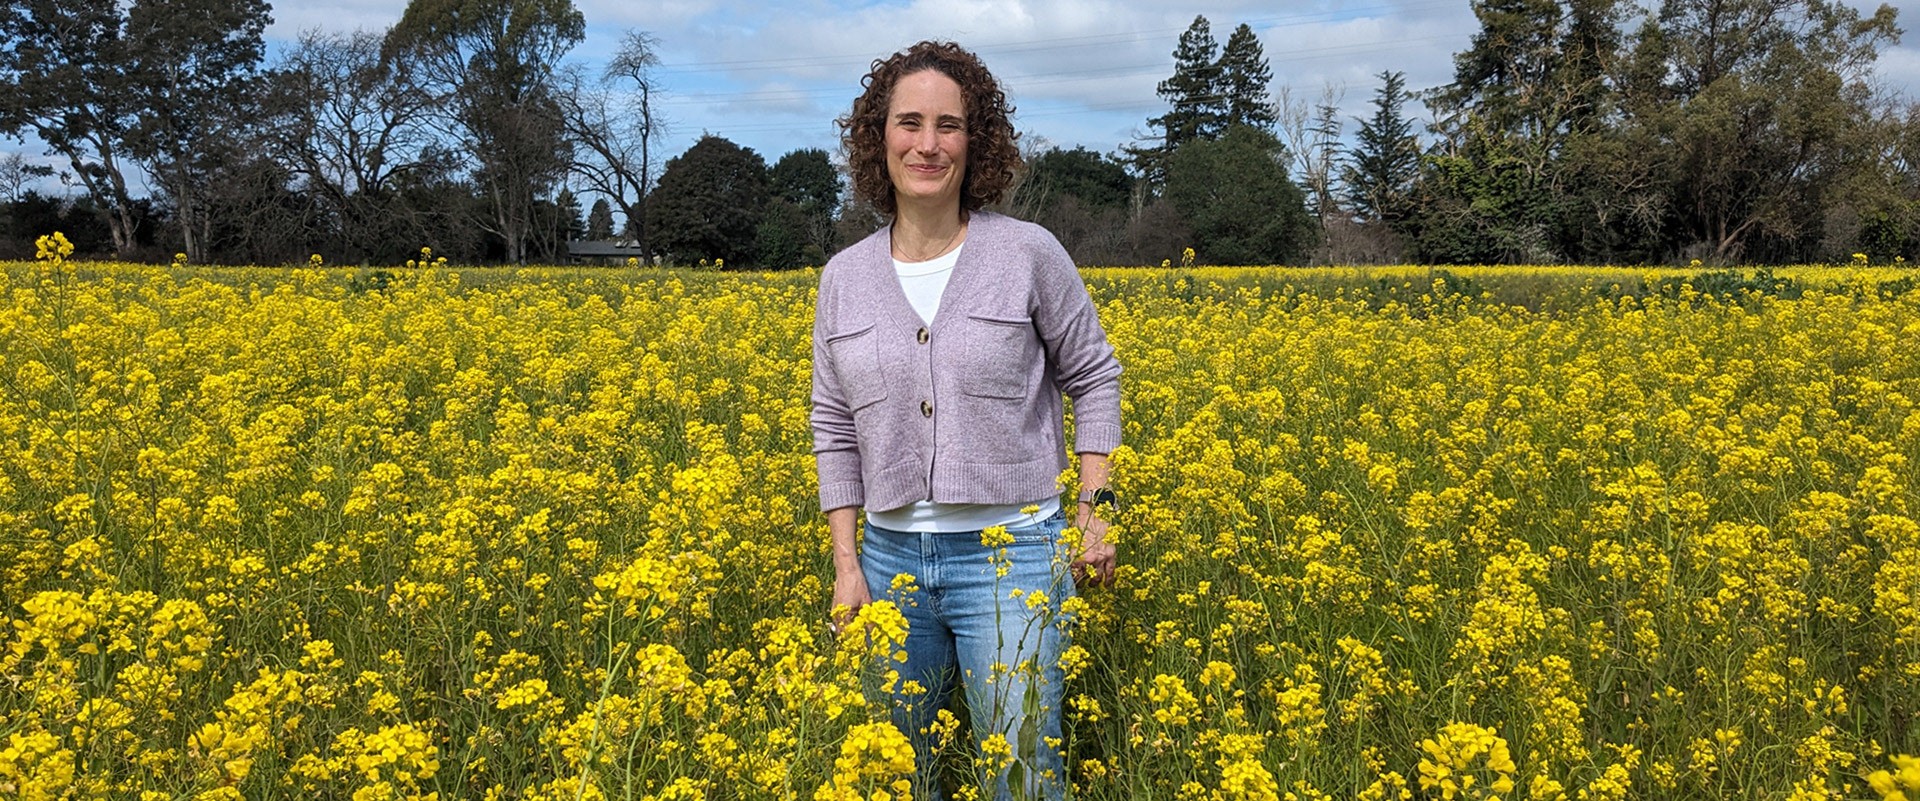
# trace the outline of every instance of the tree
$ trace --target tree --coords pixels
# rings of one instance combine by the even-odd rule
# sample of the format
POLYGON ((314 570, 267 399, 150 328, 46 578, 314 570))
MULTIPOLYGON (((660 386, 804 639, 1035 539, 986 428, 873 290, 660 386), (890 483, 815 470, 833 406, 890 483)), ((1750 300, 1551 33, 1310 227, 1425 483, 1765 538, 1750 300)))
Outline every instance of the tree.
POLYGON ((54 170, 49 166, 30 164, 20 153, 10 153, 0 160, 0 199, 10 203, 19 200, 25 191, 28 184, 36 180, 54 175, 54 170))
POLYGON ((1812 0, 1665 0, 1656 17, 1643 26, 1633 47, 1642 80, 1625 106, 1627 125, 1658 146, 1635 153, 1663 185, 1683 247, 1721 259, 1767 258, 1808 259, 1823 236, 1822 211, 1851 175, 1873 166, 1856 143, 1872 120, 1870 73, 1880 45, 1897 40, 1894 8, 1882 4, 1870 18, 1851 7, 1812 0))
POLYGON ((1217 44, 1210 31, 1210 24, 1204 16, 1197 16, 1180 38, 1173 54, 1175 61, 1174 75, 1156 85, 1156 93, 1171 104, 1170 112, 1150 121, 1164 132, 1164 146, 1169 153, 1190 140, 1217 137, 1224 127, 1226 108, 1221 90, 1220 64, 1216 60, 1217 44))
POLYGON ((129 47, 124 35, 126 19, 117 0, 14 0, 0 6, 0 134, 17 136, 30 131, 66 162, 98 208, 106 211, 114 252, 127 257, 135 246, 135 214, 125 173, 130 131, 138 116, 130 86, 129 47))
POLYGON ((219 191, 206 193, 202 201, 206 226, 201 235, 208 261, 247 264, 285 264, 302 262, 315 251, 313 234, 322 226, 317 217, 325 213, 314 205, 312 194, 296 190, 294 176, 287 166, 259 153, 221 165, 219 191))
POLYGON ((1268 86, 1271 80, 1271 70, 1258 38, 1247 24, 1242 23, 1231 34, 1221 54, 1218 64, 1218 87, 1224 106, 1223 125, 1246 125, 1268 131, 1273 129, 1276 119, 1269 97, 1268 86))
POLYGON ((1055 147, 1032 157, 1018 191, 1017 213, 1049 229, 1079 264, 1112 263, 1129 258, 1125 232, 1135 183, 1121 163, 1084 147, 1063 150, 1055 147))
POLYGON ((569 0, 411 0, 386 40, 386 53, 417 56, 426 85, 437 87, 465 139, 464 147, 475 161, 473 175, 489 202, 490 214, 475 220, 504 242, 507 260, 524 264, 535 225, 535 201, 550 192, 572 159, 555 90, 555 74, 561 58, 584 37, 584 18, 569 0))
POLYGON ((1370 118, 1361 120, 1355 144, 1348 152, 1342 174, 1348 202, 1364 220, 1390 227, 1397 225, 1411 210, 1409 206, 1414 182, 1418 175, 1420 152, 1417 138, 1412 132, 1412 121, 1402 114, 1402 108, 1409 96, 1405 89, 1404 72, 1384 71, 1378 75, 1382 82, 1373 99, 1374 113, 1370 118))
POLYGON ((1616 0, 1474 0, 1472 7, 1481 26, 1467 50, 1455 55, 1455 81, 1431 94, 1429 101, 1438 141, 1421 179, 1420 204, 1425 211, 1414 236, 1417 253, 1442 261, 1557 261, 1566 257, 1575 234, 1590 226, 1574 197, 1583 187, 1564 173, 1566 149, 1576 130, 1590 131, 1601 122, 1608 89, 1600 70, 1615 54, 1592 49, 1612 46, 1603 28, 1612 26, 1616 0))
POLYGON ((568 131, 578 146, 572 165, 573 172, 586 180, 589 187, 618 202, 626 221, 626 229, 644 254, 651 253, 644 211, 655 165, 651 148, 653 140, 664 130, 664 121, 655 109, 655 95, 660 87, 651 72, 658 66, 657 40, 645 31, 626 31, 618 50, 593 86, 576 75, 569 77, 567 89, 559 94, 568 131))
MULTIPOLYGON (((4 207, 4 217, 0 217, 0 253, 11 259, 31 259, 34 253, 33 240, 56 230, 64 233, 80 253, 96 253, 106 251, 112 244, 111 234, 106 225, 108 217, 95 206, 89 196, 83 195, 71 200, 45 195, 30 189, 4 207)), ((145 208, 136 208, 136 219, 145 220, 145 208)))
POLYGON ((1493 130, 1536 138, 1559 123, 1553 110, 1557 94, 1552 86, 1560 58, 1562 9, 1556 0, 1473 0, 1471 6, 1481 26, 1466 50, 1455 55, 1455 80, 1436 94, 1436 106, 1447 111, 1470 110, 1493 130))
POLYGON ((612 239, 614 228, 611 205, 605 197, 595 199, 589 213, 585 231, 586 239, 596 241, 612 239))
POLYGON ((792 151, 782 156, 768 172, 769 187, 773 196, 792 205, 798 216, 802 246, 801 259, 822 263, 834 249, 834 222, 838 214, 844 181, 825 150, 813 148, 792 151))
POLYGON ((1552 262, 1561 259, 1553 238, 1555 214, 1554 199, 1521 138, 1491 128, 1490 123, 1478 116, 1469 116, 1451 143, 1426 155, 1413 202, 1422 212, 1406 226, 1416 258, 1425 262, 1471 264, 1552 262))
POLYGON ((1279 131, 1286 151, 1292 154, 1301 178, 1300 183, 1306 195, 1308 208, 1313 216, 1323 250, 1318 256, 1320 262, 1332 262, 1334 242, 1330 233, 1336 225, 1346 222, 1335 183, 1335 166, 1339 159, 1342 124, 1338 112, 1345 89, 1330 82, 1323 85, 1318 103, 1310 106, 1304 100, 1294 101, 1291 87, 1282 86, 1277 106, 1279 131))
POLYGON ((1167 158, 1183 144, 1192 140, 1217 137, 1224 127, 1227 112, 1220 86, 1220 66, 1216 59, 1218 45, 1211 33, 1210 24, 1204 16, 1197 16, 1181 36, 1173 53, 1175 63, 1173 75, 1157 84, 1156 92, 1172 106, 1167 113, 1149 120, 1149 125, 1160 132, 1155 144, 1125 148, 1130 160, 1151 187, 1163 184, 1167 158))
POLYGON ((1032 186, 1038 195, 1036 206, 1044 208, 1054 198, 1071 197, 1090 208, 1105 209, 1123 209, 1129 201, 1132 189, 1132 180, 1126 173, 1123 165, 1097 152, 1078 146, 1070 150, 1050 149, 1031 162, 1024 183, 1032 186))
POLYGON ((809 232, 812 222, 800 207, 786 198, 776 196, 771 198, 755 228, 753 262, 762 268, 782 270, 823 263, 825 254, 809 240, 809 232))
POLYGON ((266 0, 135 0, 127 11, 126 38, 131 51, 129 86, 139 117, 129 130, 129 150, 155 179, 172 205, 185 253, 195 262, 209 261, 213 197, 229 172, 248 159, 261 86, 258 68, 265 54, 264 32, 271 20, 266 0))
POLYGON ((759 223, 770 196, 765 162, 761 156, 722 137, 707 134, 677 158, 668 161, 647 210, 647 221, 657 246, 681 261, 716 257, 740 266, 753 259, 759 223))
POLYGON ((1304 193, 1288 178, 1284 148, 1272 134, 1249 126, 1232 126, 1219 141, 1195 141, 1175 152, 1168 168, 1167 197, 1190 225, 1199 257, 1212 264, 1279 264, 1300 262, 1314 243, 1314 223, 1308 215, 1304 193))
POLYGON ((403 259, 432 236, 409 222, 418 219, 412 210, 400 208, 396 185, 410 173, 437 168, 430 160, 434 136, 428 125, 435 98, 419 82, 415 63, 403 54, 382 58, 382 34, 367 32, 329 34, 309 31, 301 36, 274 65, 266 138, 270 154, 284 165, 318 211, 326 229, 318 239, 328 244, 331 257, 349 261, 369 259, 390 263, 403 259))
POLYGON ((1620 0, 1567 0, 1566 22, 1559 49, 1560 53, 1554 82, 1565 110, 1563 115, 1572 134, 1592 133, 1602 128, 1612 110, 1611 101, 1614 88, 1608 70, 1621 59, 1621 19, 1620 0))
POLYGON ((559 261, 567 255, 566 243, 586 238, 587 224, 578 196, 569 188, 562 187, 551 200, 543 199, 535 201, 534 214, 535 225, 528 249, 529 259, 541 262, 559 261))

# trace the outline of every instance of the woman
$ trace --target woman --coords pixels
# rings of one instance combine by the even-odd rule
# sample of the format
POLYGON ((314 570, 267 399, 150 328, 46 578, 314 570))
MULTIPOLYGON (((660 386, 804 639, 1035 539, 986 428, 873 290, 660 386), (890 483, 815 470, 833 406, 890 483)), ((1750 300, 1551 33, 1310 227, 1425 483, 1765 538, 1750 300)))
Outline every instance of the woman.
POLYGON ((952 43, 923 42, 874 64, 849 115, 839 121, 856 193, 892 219, 888 226, 834 256, 821 274, 814 328, 812 419, 821 506, 828 518, 836 577, 833 593, 835 629, 877 595, 894 599, 909 622, 906 656, 892 702, 894 723, 914 741, 919 762, 918 798, 937 798, 927 728, 957 682, 961 686, 999 798, 1010 797, 1009 776, 1018 777, 1028 798, 1063 796, 1060 655, 1067 643, 1061 604, 1079 582, 1104 584, 1112 580, 1116 556, 1100 514, 1113 503, 1106 456, 1120 441, 1119 366, 1075 266, 1057 240, 1040 227, 981 210, 1006 193, 1019 163, 1009 105, 998 83, 976 56, 952 43), (1066 467, 1062 393, 1073 399, 1082 488, 1073 507, 1062 507, 1058 478, 1066 467), (1070 510, 1080 542, 1061 543, 1070 510), (865 536, 856 540, 857 512, 865 508, 865 536))

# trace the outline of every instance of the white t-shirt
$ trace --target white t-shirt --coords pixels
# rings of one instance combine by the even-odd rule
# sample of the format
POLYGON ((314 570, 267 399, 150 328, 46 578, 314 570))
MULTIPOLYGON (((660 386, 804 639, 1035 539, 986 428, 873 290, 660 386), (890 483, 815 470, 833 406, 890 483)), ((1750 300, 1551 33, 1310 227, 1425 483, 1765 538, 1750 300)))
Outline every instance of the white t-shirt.
POLYGON ((905 262, 898 259, 893 260, 895 270, 907 299, 926 325, 930 326, 938 311, 940 300, 965 243, 963 242, 950 252, 925 262, 905 262))
MULTIPOLYGON (((1058 496, 1051 496, 1030 503, 1010 504, 949 504, 922 500, 901 508, 883 511, 867 510, 868 523, 878 527, 897 531, 918 532, 954 532, 978 530, 997 525, 1014 527, 1032 524, 1046 519, 1061 508, 1058 496), (1041 507, 1035 515, 1025 514, 1020 510, 1029 505, 1041 507)), ((893 263, 902 288, 909 302, 925 324, 931 326, 938 312, 941 297, 965 242, 948 253, 925 262, 904 262, 896 258, 893 263)))

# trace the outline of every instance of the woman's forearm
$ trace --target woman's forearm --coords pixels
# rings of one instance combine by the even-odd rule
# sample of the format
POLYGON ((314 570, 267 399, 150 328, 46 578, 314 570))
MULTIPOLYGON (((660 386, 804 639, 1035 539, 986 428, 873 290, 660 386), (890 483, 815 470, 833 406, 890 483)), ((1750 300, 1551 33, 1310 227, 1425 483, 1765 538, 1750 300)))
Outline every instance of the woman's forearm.
POLYGON ((860 566, 856 534, 858 506, 844 506, 826 512, 831 537, 833 565, 837 576, 852 573, 858 573, 860 566))

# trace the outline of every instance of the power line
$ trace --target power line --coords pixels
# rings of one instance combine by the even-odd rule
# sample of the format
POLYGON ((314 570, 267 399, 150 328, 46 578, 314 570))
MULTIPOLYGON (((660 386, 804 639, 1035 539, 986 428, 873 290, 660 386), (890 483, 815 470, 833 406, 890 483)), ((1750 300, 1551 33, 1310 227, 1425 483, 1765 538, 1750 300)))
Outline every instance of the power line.
MULTIPOLYGON (((717 103, 760 104, 803 102, 824 99, 845 100, 849 91, 841 86, 816 89, 768 89, 737 92, 711 92, 692 95, 673 95, 658 101, 661 105, 675 106, 712 105, 717 103)), ((1166 70, 1164 63, 1153 63, 1007 76, 1002 83, 1015 90, 1026 87, 1154 74, 1166 70)), ((1422 43, 1455 38, 1449 34, 1398 39, 1390 44, 1370 42, 1291 50, 1285 56, 1268 59, 1269 63, 1284 63, 1340 56, 1356 52, 1374 52, 1404 49, 1422 43)), ((1153 101, 1127 101, 1152 105, 1153 101)))
MULTIPOLYGON (((840 54, 761 59, 703 61, 678 64, 663 63, 654 70, 662 74, 717 72, 741 72, 839 66, 865 66, 874 60, 870 51, 857 54, 840 54)), ((1060 37, 1046 37, 971 46, 976 53, 1006 53, 1107 46, 1162 38, 1184 32, 1184 28, 1060 37)), ((1455 0, 1429 0, 1405 5, 1386 5, 1289 15, 1249 21, 1244 23, 1258 32, 1313 24, 1335 19, 1364 17, 1370 12, 1391 12, 1395 13, 1456 6, 1455 0)))

